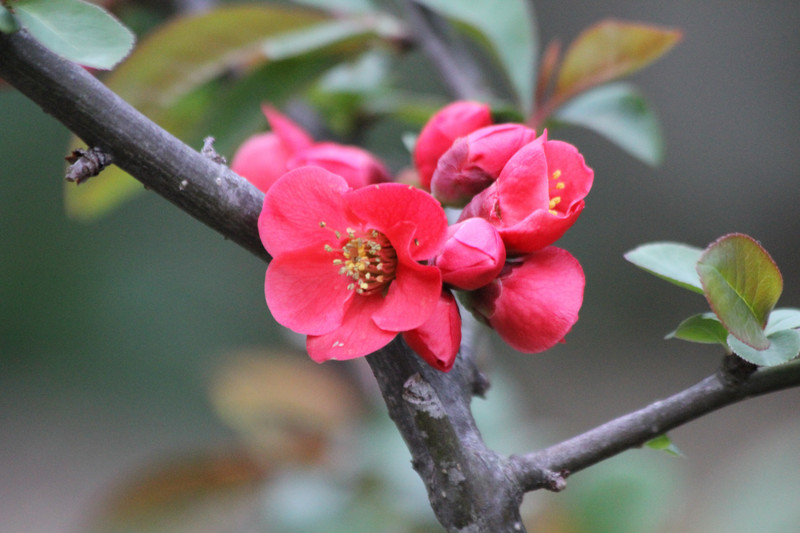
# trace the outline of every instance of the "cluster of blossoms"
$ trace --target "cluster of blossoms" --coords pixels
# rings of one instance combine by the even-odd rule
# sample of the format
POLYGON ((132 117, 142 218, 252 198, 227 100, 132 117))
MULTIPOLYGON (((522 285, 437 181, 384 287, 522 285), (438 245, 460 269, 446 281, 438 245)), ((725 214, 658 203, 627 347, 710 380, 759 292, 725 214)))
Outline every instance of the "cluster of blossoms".
POLYGON ((580 264, 568 251, 550 246, 577 220, 594 177, 576 148, 561 141, 552 141, 521 124, 493 124, 488 106, 473 102, 456 102, 437 112, 420 132, 413 155, 420 187, 391 182, 383 164, 360 148, 314 142, 306 132, 269 107, 264 110, 274 130, 251 138, 237 152, 231 167, 266 192, 258 227, 263 244, 273 258, 266 275, 265 290, 268 306, 278 323, 307 336, 307 352, 316 361, 356 358, 382 348, 399 333, 425 361, 444 372, 451 368, 461 343, 461 317, 453 291, 458 291, 465 306, 517 350, 530 353, 543 351, 561 341, 577 320, 585 282, 580 264), (457 222, 449 226, 443 205, 464 207, 457 222))

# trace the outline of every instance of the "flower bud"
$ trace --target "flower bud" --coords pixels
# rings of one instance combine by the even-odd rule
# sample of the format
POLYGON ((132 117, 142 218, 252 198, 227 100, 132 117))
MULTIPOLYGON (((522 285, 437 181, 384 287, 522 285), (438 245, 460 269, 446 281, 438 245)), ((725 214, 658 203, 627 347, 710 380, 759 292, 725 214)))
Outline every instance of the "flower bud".
POLYGON ((487 105, 476 102, 466 101, 457 101, 443 108, 432 116, 421 131, 414 148, 413 159, 420 176, 420 181, 424 190, 430 190, 431 178, 436 168, 438 160, 443 153, 448 150, 456 139, 492 123, 490 109, 487 105))
POLYGON ((583 297, 585 282, 583 271, 578 261, 566 250, 549 247, 509 263, 494 281, 478 290, 467 293, 466 304, 475 315, 494 329, 510 345, 521 352, 535 353, 547 350, 563 339, 577 320, 583 297))
POLYGON ((467 136, 456 140, 452 145, 439 159, 430 184, 433 195, 443 203, 449 205, 462 206, 469 202, 474 196, 492 184, 499 176, 503 168, 512 156, 524 146, 534 140, 536 136, 535 131, 521 124, 501 124, 482 128, 473 132, 467 136))
POLYGON ((237 150, 232 159, 230 167, 235 172, 248 180, 262 192, 266 192, 276 180, 288 170, 287 165, 288 161, 297 151, 310 147, 313 143, 313 139, 299 126, 270 106, 263 106, 262 109, 270 124, 272 131, 255 135, 246 140, 237 150))
POLYGON ((463 290, 474 290, 487 284, 495 278, 503 267, 506 257, 505 248, 497 230, 488 222, 481 218, 471 218, 448 227, 448 237, 443 250, 441 254, 435 258, 434 265, 438 267, 442 273, 443 282, 463 290))
POLYGON ((323 142, 314 145, 296 153, 287 163, 288 168, 292 169, 308 165, 318 166, 343 177, 351 188, 357 188, 372 184, 390 181, 390 176, 384 165, 377 158, 367 151, 358 147, 342 145, 330 142, 323 142))
POLYGON ((257 188, 263 192, 267 191, 275 181, 285 173, 287 169, 286 165, 291 155, 276 133, 268 132, 255 135, 246 140, 237 150, 232 159, 230 167, 233 171, 245 178, 257 188))

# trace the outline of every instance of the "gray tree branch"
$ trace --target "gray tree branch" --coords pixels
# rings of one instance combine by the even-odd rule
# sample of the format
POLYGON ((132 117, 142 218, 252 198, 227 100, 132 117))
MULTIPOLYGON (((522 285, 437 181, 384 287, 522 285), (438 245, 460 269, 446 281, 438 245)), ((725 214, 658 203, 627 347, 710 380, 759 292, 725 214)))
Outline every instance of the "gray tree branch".
MULTIPOLYGON (((545 450, 512 457, 501 456, 486 447, 469 409, 472 394, 480 394, 488 387, 468 349, 461 352, 451 373, 443 374, 427 366, 399 339, 367 358, 379 384, 391 416, 409 446, 415 467, 426 485, 434 512, 448 531, 494 532, 524 532, 518 508, 524 492, 540 488, 563 490, 567 475, 642 443, 670 429, 745 398, 800 385, 800 362, 748 373, 722 372, 680 393, 545 450)), ((10 35, 0 34, 0 75, 89 144, 110 155, 117 164, 149 188, 264 260, 269 259, 259 240, 256 223, 263 195, 226 167, 193 150, 147 119, 81 68, 49 52, 23 31, 10 35)))

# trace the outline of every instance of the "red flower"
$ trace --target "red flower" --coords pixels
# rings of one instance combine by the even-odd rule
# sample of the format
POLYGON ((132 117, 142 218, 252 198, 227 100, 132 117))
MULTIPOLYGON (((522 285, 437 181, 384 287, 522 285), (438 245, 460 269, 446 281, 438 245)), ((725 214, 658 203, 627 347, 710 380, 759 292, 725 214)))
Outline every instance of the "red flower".
POLYGON ((289 170, 309 165, 322 167, 343 177, 351 187, 356 188, 375 183, 389 181, 390 177, 384 165, 373 155, 358 147, 329 142, 315 143, 308 133, 288 118, 269 106, 264 106, 263 110, 272 128, 271 132, 256 135, 248 139, 237 151, 231 163, 231 169, 245 178, 265 193, 279 178, 289 170))
POLYGON ((448 227, 448 237, 443 250, 434 260, 434 264, 441 270, 444 282, 458 289, 469 290, 477 289, 493 280, 502 269, 506 259, 505 248, 497 230, 483 218, 470 218, 448 227))
POLYGON ((511 157, 494 183, 473 198, 462 212, 461 220, 477 216, 487 220, 498 229, 509 255, 519 255, 542 249, 556 241, 574 224, 584 207, 584 198, 590 189, 593 181, 593 172, 585 163, 583 158, 574 146, 560 141, 548 141, 545 131, 542 136, 524 146, 511 157))
POLYGON ((523 125, 510 123, 485 127, 472 132, 468 136, 457 139, 448 150, 441 155, 431 181, 431 190, 433 195, 446 205, 462 206, 471 200, 473 196, 485 189, 497 179, 509 159, 524 146, 536 138, 535 131, 523 125))
POLYGON ((366 185, 390 181, 390 176, 383 163, 366 150, 355 146, 346 146, 331 142, 322 142, 302 150, 296 154, 286 163, 289 170, 309 165, 321 167, 343 177, 352 188, 358 188, 366 185))
POLYGON ((413 155, 415 166, 419 173, 420 183, 425 190, 430 190, 431 179, 441 155, 447 151, 456 139, 492 123, 490 109, 487 105, 476 102, 466 101, 457 101, 446 106, 433 115, 422 129, 417 139, 413 155))
POLYGON ((245 178, 260 190, 265 193, 276 180, 288 170, 287 163, 294 154, 303 149, 312 146, 314 140, 299 126, 270 106, 263 106, 263 110, 272 128, 271 132, 254 135, 244 142, 235 153, 230 166, 233 171, 245 178))
POLYGON ((422 327, 442 307, 440 299, 443 288, 439 268, 419 263, 436 255, 446 239, 447 220, 443 209, 429 194, 406 185, 390 183, 351 189, 343 178, 321 168, 308 166, 291 171, 278 180, 267 192, 258 224, 260 237, 266 249, 273 257, 266 274, 265 291, 268 306, 277 321, 290 329, 307 335, 307 350, 312 359, 319 362, 331 359, 347 359, 366 355, 386 345, 397 333, 422 327))
POLYGON ((485 287, 467 294, 468 305, 475 314, 493 328, 512 347, 526 353, 535 353, 547 350, 563 339, 577 320, 583 297, 585 282, 583 271, 578 261, 567 251, 559 248, 549 247, 509 263, 497 279, 485 287))

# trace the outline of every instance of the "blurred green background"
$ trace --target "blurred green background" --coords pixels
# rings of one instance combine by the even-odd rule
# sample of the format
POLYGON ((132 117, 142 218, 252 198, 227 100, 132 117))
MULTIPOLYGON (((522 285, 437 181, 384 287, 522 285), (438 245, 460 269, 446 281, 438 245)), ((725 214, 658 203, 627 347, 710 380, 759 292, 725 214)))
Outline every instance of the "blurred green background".
MULTIPOLYGON (((215 377, 244 348, 284 350, 292 343, 269 318, 262 291, 264 264, 149 192, 93 224, 74 222, 63 215, 62 178, 68 131, 23 97, 9 89, 0 92, 0 491, 0 531, 80 531, 89 525, 116 491, 158 462, 231 446, 237 435, 213 410, 209 392, 215 377)), ((800 4, 794 1, 620 2, 588 3, 573 1, 535 3, 543 42, 557 37, 566 43, 587 26, 605 17, 651 22, 684 29, 684 41, 665 58, 633 78, 660 114, 667 141, 666 162, 654 171, 592 133, 566 129, 551 135, 576 143, 597 175, 581 221, 559 242, 582 262, 588 283, 581 319, 564 344, 536 357, 519 355, 494 341, 492 365, 499 381, 489 394, 487 423, 505 422, 487 432, 505 452, 522 451, 565 438, 688 386, 714 371, 722 355, 716 348, 661 340, 684 317, 705 310, 704 300, 642 273, 623 260, 622 253, 644 242, 673 239, 700 246, 736 230, 758 238, 783 271, 785 287, 780 306, 800 307, 800 175, 796 142, 800 111, 800 4)), ((536 494, 529 497, 532 515, 543 531, 625 532, 613 519, 631 505, 629 531, 782 532, 800 529, 796 500, 800 493, 800 424, 796 416, 799 389, 736 405, 671 433, 687 460, 647 451, 628 452, 610 464, 573 477, 565 495, 536 494)), ((312 508, 325 499, 308 486, 275 486, 312 508)), ((379 447, 380 457, 413 475, 402 445, 379 447)), ((382 420, 380 411, 354 432, 367 449, 382 441, 372 433, 382 420)), ((427 64, 412 55, 398 75, 428 77, 427 64)), ((194 531, 260 531, 258 519, 237 529, 205 522, 194 531)), ((356 361, 344 372, 327 365, 322 368, 356 381, 366 368, 356 361)), ((268 518, 271 502, 268 492, 257 491, 253 506, 268 518)), ((294 356, 301 368, 318 369, 302 355, 294 356)), ((392 428, 383 428, 380 439, 392 437, 392 428)))

